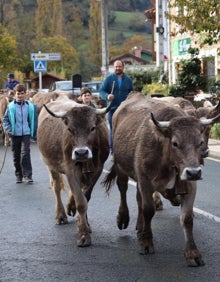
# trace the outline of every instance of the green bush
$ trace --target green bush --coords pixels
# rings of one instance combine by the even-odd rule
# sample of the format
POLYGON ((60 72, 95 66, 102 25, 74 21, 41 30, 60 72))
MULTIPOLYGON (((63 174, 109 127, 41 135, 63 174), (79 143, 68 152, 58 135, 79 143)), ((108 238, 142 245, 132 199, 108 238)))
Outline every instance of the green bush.
POLYGON ((220 139, 220 123, 217 123, 213 125, 210 132, 210 137, 214 139, 220 139))
POLYGON ((166 97, 167 93, 168 87, 166 84, 162 84, 157 82, 158 83, 153 83, 144 85, 142 89, 142 93, 147 94, 153 94, 157 93, 164 94, 166 97))
POLYGON ((142 71, 144 70, 136 71, 127 71, 126 69, 126 74, 128 74, 131 78, 133 82, 134 86, 134 89, 137 91, 142 91, 143 87, 147 84, 151 84, 159 81, 160 72, 158 71, 142 71))
POLYGON ((175 85, 171 85, 169 88, 168 92, 168 96, 180 97, 184 97, 186 90, 185 86, 184 85, 180 85, 174 84, 175 85))

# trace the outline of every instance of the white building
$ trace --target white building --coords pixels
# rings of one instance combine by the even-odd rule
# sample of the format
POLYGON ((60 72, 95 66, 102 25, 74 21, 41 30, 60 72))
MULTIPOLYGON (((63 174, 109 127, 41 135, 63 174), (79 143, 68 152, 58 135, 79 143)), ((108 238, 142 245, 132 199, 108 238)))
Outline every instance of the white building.
MULTIPOLYGON (((173 14, 179 14, 178 6, 175 9, 169 10, 169 0, 153 0, 152 3, 154 9, 155 7, 155 20, 150 19, 154 22, 154 34, 153 38, 154 42, 154 47, 156 54, 156 63, 157 67, 164 71, 168 71, 169 77, 169 83, 173 84, 177 83, 180 61, 183 59, 190 59, 190 55, 188 52, 189 47, 195 48, 199 48, 198 41, 199 43, 199 35, 193 35, 193 36, 189 33, 179 34, 179 26, 175 23, 168 20, 165 15, 167 11, 173 14)), ((201 48, 198 56, 202 62, 202 70, 204 75, 209 79, 213 79, 217 78, 220 74, 220 58, 219 54, 220 48, 220 42, 214 45, 201 48)), ((146 17, 147 15, 147 11, 145 11, 146 17)))

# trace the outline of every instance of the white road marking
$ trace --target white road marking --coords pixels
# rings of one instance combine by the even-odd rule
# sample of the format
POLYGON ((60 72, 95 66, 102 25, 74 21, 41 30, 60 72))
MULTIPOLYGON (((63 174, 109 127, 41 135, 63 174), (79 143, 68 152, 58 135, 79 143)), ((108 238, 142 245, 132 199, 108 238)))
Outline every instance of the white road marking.
POLYGON ((212 214, 202 210, 194 207, 193 210, 195 212, 206 217, 219 223, 220 223, 220 218, 212 214))
POLYGON ((207 159, 218 162, 220 162, 220 160, 215 158, 209 157, 207 157, 207 159))
MULTIPOLYGON (((194 207, 193 210, 194 212, 199 214, 209 219, 213 220, 218 223, 220 223, 220 217, 218 217, 212 214, 202 210, 198 208, 194 207)), ((136 186, 136 182, 132 180, 129 180, 129 184, 135 186, 136 186)), ((105 169, 103 169, 104 174, 105 173, 109 173, 109 171, 105 169)))

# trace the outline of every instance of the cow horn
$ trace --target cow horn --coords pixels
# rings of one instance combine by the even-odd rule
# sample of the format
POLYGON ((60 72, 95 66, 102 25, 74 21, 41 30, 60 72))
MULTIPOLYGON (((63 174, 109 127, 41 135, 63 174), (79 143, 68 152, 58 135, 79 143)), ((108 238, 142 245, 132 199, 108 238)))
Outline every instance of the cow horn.
POLYGON ((96 113, 99 114, 103 115, 109 112, 112 106, 112 102, 113 103, 112 101, 107 107, 100 109, 96 109, 96 113))
POLYGON ((151 118, 154 123, 157 127, 168 128, 170 125, 170 121, 160 121, 156 120, 156 119, 153 114, 152 112, 151 114, 151 118))
POLYGON ((220 114, 219 114, 213 118, 207 119, 202 118, 204 119, 200 119, 201 123, 204 125, 208 125, 214 123, 217 119, 218 121, 218 119, 220 116, 220 114))
POLYGON ((49 114, 53 116, 58 118, 62 118, 66 113, 67 112, 56 112, 56 114, 53 112, 44 104, 45 105, 43 105, 49 114))

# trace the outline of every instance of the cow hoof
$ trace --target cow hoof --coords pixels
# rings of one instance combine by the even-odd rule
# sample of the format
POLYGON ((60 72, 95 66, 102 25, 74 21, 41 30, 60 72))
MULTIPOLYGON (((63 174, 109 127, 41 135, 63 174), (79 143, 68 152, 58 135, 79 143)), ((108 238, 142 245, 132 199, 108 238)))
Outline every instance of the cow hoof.
POLYGON ((204 266, 205 264, 202 258, 196 258, 194 259, 187 259, 187 265, 190 267, 204 266))
POLYGON ((56 224, 59 225, 64 224, 68 224, 68 219, 66 218, 60 218, 56 220, 56 224))
POLYGON ((75 216, 76 212, 76 209, 71 209, 67 208, 67 214, 70 216, 75 216))
POLYGON ((150 246, 144 247, 145 246, 140 246, 139 253, 139 254, 143 255, 154 254, 155 253, 154 246, 150 246))
POLYGON ((129 223, 129 215, 127 215, 121 216, 123 215, 119 213, 117 217, 117 225, 120 230, 125 229, 128 227, 129 223))
POLYGON ((190 267, 204 266, 205 264, 202 258, 203 257, 197 257, 193 258, 186 258, 187 265, 190 267))
POLYGON ((82 235, 80 239, 77 240, 77 246, 80 247, 87 247, 91 245, 91 239, 89 235, 89 234, 87 235, 82 235))
POLYGON ((74 217, 76 213, 76 209, 75 206, 72 206, 68 205, 67 208, 67 214, 70 216, 74 217))
POLYGON ((162 210, 163 210, 163 204, 161 200, 160 202, 155 204, 156 209, 157 211, 162 210))

